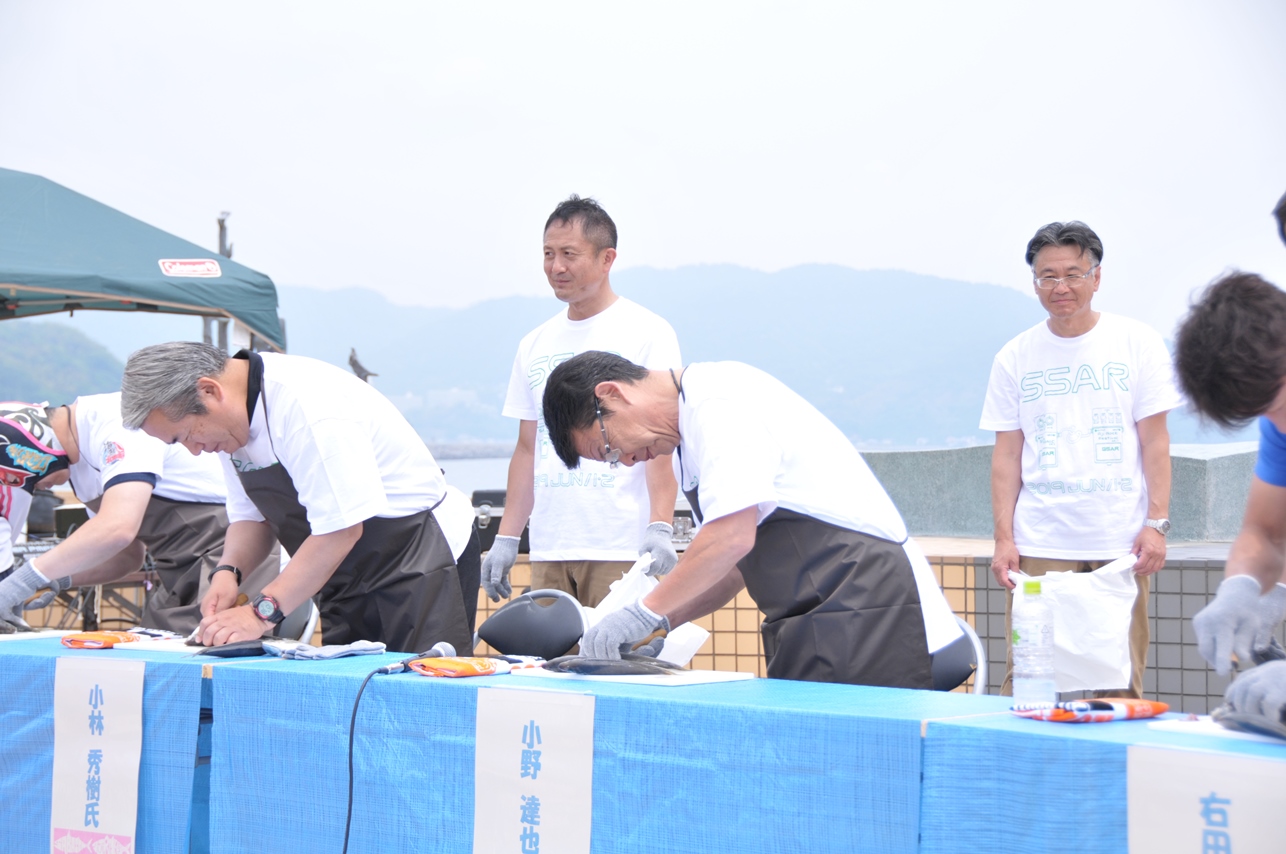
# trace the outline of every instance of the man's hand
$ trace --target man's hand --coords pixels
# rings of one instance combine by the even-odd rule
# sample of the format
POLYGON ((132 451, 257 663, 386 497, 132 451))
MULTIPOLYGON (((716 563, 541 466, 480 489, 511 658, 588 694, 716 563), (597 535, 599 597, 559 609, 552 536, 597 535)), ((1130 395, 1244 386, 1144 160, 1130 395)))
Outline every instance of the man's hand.
POLYGON ((672 541, 673 535, 673 526, 664 522, 653 522, 646 529, 639 551, 639 555, 650 553, 653 561, 647 570, 648 576, 659 577, 668 573, 677 563, 678 557, 672 541))
POLYGON ((1253 644, 1253 649, 1257 652, 1269 649, 1274 639, 1274 635, 1286 614, 1286 586, 1278 582, 1269 593, 1261 595, 1257 601, 1256 607, 1259 625, 1253 644))
POLYGON ((1163 568, 1165 562, 1166 546, 1165 536, 1153 528, 1145 526, 1139 533, 1130 550, 1137 558, 1133 571, 1136 575, 1149 576, 1163 568))
POLYGON ((1231 657, 1234 653, 1243 666, 1249 666, 1255 639, 1259 632, 1260 622, 1259 602, 1261 587, 1253 576, 1237 575, 1223 579, 1218 588, 1215 598, 1203 609, 1194 616, 1192 622, 1200 654, 1221 675, 1227 675, 1232 667, 1231 657))
POLYGON ((1261 715, 1280 723, 1286 724, 1286 661, 1277 661, 1255 667, 1239 675, 1225 690, 1225 700, 1236 712, 1261 715))
POLYGON ((581 656, 593 659, 620 659, 622 652, 628 652, 630 646, 646 638, 658 629, 670 630, 668 618, 655 614, 640 601, 610 613, 586 632, 580 642, 581 656))
POLYGON ((38 610, 49 606, 57 596, 71 587, 72 583, 70 575, 53 579, 41 590, 39 595, 24 605, 24 610, 38 610))
POLYGON ((201 613, 204 619, 234 607, 238 594, 238 587, 235 573, 225 570, 214 573, 210 580, 210 585, 201 603, 201 613))
POLYGON ((1018 551, 1014 541, 996 541, 991 569, 996 580, 1004 589, 1014 589, 1015 583, 1007 576, 1010 571, 1018 571, 1020 567, 1018 551))
POLYGON ((23 618, 22 614, 26 601, 39 590, 49 586, 51 582, 42 577, 31 564, 26 564, 14 571, 0 583, 0 619, 19 631, 29 631, 30 627, 23 618))
POLYGON ((512 588, 509 578, 510 571, 517 558, 520 537, 497 535, 482 564, 481 573, 481 585, 489 598, 493 602, 509 598, 512 588))
POLYGON ((249 605, 220 610, 213 615, 205 617, 198 628, 197 637, 202 646, 217 646, 240 641, 257 639, 270 631, 274 626, 260 619, 249 605))

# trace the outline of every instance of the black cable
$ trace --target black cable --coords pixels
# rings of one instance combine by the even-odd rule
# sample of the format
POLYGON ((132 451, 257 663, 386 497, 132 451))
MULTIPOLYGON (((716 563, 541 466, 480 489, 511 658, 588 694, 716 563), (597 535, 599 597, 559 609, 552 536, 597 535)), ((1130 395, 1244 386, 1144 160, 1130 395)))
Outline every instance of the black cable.
POLYGON ((344 854, 347 854, 351 824, 354 786, 354 766, 353 759, 356 717, 360 700, 365 689, 372 677, 386 670, 381 666, 367 675, 359 688, 354 704, 351 718, 348 748, 348 786, 347 809, 343 849, 344 854))
POLYGON ((393 664, 380 667, 367 674, 360 686, 355 699, 351 716, 348 749, 348 789, 343 854, 347 854, 351 825, 354 787, 354 764, 353 760, 355 736, 355 726, 359 703, 366 688, 372 677, 379 674, 391 674, 405 671, 409 669, 410 662, 423 658, 433 657, 454 656, 456 651, 449 643, 441 642, 429 650, 415 655, 393 664))

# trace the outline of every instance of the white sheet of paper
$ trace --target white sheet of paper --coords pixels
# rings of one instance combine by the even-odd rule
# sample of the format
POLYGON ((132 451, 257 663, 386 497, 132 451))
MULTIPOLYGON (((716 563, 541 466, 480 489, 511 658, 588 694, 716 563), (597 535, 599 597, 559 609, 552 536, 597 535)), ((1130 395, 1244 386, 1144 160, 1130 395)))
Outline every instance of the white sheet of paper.
POLYGON ((138 780, 142 738, 142 696, 146 663, 142 661, 107 660, 88 657, 59 657, 56 662, 54 705, 54 752, 51 821, 51 851, 55 853, 87 851, 133 854, 136 829, 138 780))
POLYGON ((1234 852, 1238 854, 1280 854, 1283 844, 1279 826, 1283 794, 1286 790, 1286 756, 1281 761, 1223 753, 1133 745, 1127 748, 1128 848, 1131 854, 1171 854, 1182 851, 1234 852))
POLYGON ((1195 720, 1171 719, 1149 721, 1147 725, 1148 729, 1192 735, 1226 738, 1279 745, 1286 751, 1286 741, 1269 736, 1231 730, 1224 727, 1207 715, 1202 715, 1195 720))
POLYGON ((72 630, 38 630, 34 632, 18 632, 10 634, 0 634, 0 642, 7 641, 29 640, 47 638, 59 638, 76 632, 72 630))
POLYGON ((673 687, 749 680, 757 678, 754 673, 721 671, 688 670, 662 675, 585 675, 552 671, 541 668, 531 668, 512 671, 513 676, 604 682, 622 684, 648 685, 662 687, 673 687))
POLYGON ((482 854, 544 850, 561 854, 590 854, 595 697, 584 694, 481 687, 477 697, 475 767, 475 821, 473 851, 482 854))

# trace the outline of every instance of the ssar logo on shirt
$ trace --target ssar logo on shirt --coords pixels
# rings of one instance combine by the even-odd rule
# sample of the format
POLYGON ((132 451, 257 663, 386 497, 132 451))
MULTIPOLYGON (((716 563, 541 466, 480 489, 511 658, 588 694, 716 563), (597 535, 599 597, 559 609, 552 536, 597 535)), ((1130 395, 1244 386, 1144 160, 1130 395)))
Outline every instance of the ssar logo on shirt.
POLYGON ((104 467, 125 458, 125 449, 116 442, 108 440, 104 442, 103 451, 103 460, 102 464, 104 467))

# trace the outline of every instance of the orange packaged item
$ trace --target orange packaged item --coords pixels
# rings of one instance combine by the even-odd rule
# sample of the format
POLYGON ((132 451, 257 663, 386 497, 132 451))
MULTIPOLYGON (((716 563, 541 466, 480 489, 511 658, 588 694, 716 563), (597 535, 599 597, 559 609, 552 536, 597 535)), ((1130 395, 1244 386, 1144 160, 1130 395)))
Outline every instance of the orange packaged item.
POLYGON ((508 673, 512 666, 507 661, 485 657, 429 657, 409 661, 409 667, 419 673, 428 676, 461 677, 481 676, 508 673))
POLYGON ((1071 723, 1094 722, 1106 722, 1122 720, 1151 718, 1167 712, 1169 708, 1167 703, 1138 699, 1120 698, 1070 701, 1034 708, 1013 708, 1013 714, 1030 719, 1071 723))
POLYGON ((110 648, 116 644, 137 642, 148 639, 141 635, 130 632, 109 630, 77 633, 65 636, 61 640, 62 645, 74 649, 95 649, 110 648))

